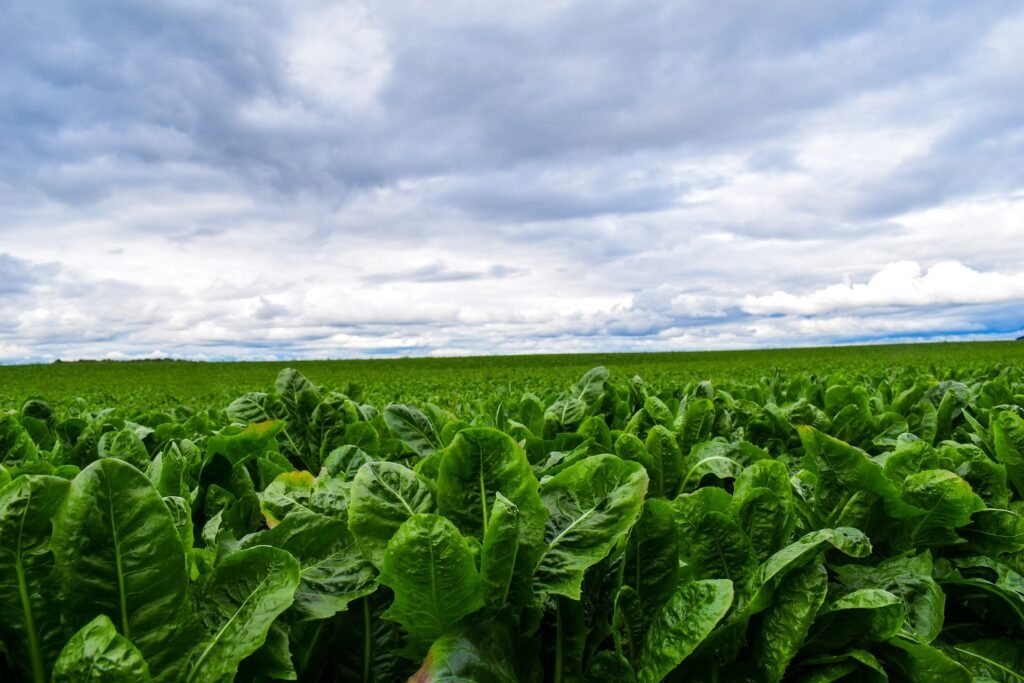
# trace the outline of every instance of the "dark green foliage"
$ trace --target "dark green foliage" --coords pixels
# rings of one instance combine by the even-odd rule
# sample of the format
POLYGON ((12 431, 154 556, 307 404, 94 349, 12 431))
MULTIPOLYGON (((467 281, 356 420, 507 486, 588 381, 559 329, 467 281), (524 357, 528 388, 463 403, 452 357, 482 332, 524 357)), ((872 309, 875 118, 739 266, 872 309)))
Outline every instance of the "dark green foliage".
POLYGON ((67 382, 103 372, 127 385, 126 365, 72 365, 51 368, 53 404, 19 387, 25 369, 0 369, 14 380, 0 399, 0 673, 3 680, 62 681, 481 681, 539 683, 610 681, 923 681, 959 682, 1024 681, 1024 376, 1001 345, 979 345, 976 358, 949 344, 931 347, 703 355, 701 373, 661 355, 606 357, 590 372, 580 358, 476 359, 254 368, 265 374, 252 383, 239 366, 178 365, 181 385, 135 378, 114 410, 87 387, 85 400, 67 400, 67 382), (202 372, 216 373, 228 393, 203 394, 202 372), (346 368, 345 380, 321 385, 331 368, 346 368))

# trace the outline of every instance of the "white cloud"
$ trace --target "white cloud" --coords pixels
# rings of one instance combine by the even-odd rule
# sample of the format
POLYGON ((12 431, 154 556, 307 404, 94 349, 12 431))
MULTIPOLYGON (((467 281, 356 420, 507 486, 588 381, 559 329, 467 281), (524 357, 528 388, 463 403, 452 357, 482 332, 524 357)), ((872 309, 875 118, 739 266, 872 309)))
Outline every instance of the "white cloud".
POLYGON ((856 3, 820 10, 739 11, 718 3, 517 3, 499 11, 457 0, 417 5, 270 1, 249 7, 118 3, 96 10, 71 2, 9 14, 0 35, 13 57, 0 65, 0 363, 49 358, 144 356, 158 352, 190 358, 258 358, 723 348, 956 336, 1009 336, 1020 327, 1024 241, 1024 101, 1015 96, 1023 14, 998 2, 904 6, 856 3))
POLYGON ((739 302, 744 311, 758 315, 783 314, 813 315, 853 309, 999 303, 1024 299, 1024 273, 1010 274, 978 272, 955 261, 940 262, 925 270, 913 260, 888 264, 864 283, 846 283, 836 284, 802 295, 778 291, 766 296, 747 295, 739 302))

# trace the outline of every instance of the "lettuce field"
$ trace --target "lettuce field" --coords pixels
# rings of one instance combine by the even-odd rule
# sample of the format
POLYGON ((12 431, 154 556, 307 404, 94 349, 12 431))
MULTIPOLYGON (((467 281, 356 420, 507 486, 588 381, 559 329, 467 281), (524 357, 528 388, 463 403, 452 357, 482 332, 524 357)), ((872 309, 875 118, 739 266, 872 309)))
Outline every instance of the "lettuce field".
POLYGON ((635 682, 1024 682, 1024 343, 977 343, 764 352, 452 359, 280 364, 78 363, 0 368, 0 681, 328 681, 635 682))

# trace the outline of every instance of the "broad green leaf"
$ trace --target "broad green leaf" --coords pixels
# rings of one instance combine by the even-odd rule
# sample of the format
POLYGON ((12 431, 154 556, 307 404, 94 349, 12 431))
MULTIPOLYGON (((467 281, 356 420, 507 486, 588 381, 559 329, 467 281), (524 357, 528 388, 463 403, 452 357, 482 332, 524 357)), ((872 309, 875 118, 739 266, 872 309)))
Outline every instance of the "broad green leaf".
POLYGON ((869 491, 882 497, 886 502, 887 511, 893 516, 907 516, 918 512, 906 504, 910 501, 901 501, 897 487, 883 473, 882 468, 871 460, 865 452, 827 435, 807 425, 797 425, 796 427, 806 452, 814 459, 819 471, 819 475, 831 478, 847 489, 855 491, 869 491))
POLYGON ((686 407, 678 430, 680 447, 683 454, 688 455, 693 447, 698 443, 709 440, 713 434, 714 421, 716 416, 714 402, 706 398, 691 400, 686 407))
POLYGON ((286 422, 279 420, 270 420, 250 424, 243 428, 232 426, 226 427, 207 440, 206 457, 207 462, 215 455, 223 455, 234 467, 252 458, 258 457, 275 443, 276 435, 284 429, 286 422))
POLYGON ((646 624, 675 592, 679 582, 679 537, 671 505, 667 500, 652 497, 646 501, 637 523, 632 530, 626 552, 624 567, 625 583, 635 590, 643 607, 646 624))
POLYGON ((292 511, 314 512, 310 499, 312 495, 315 478, 309 471, 293 471, 279 474, 260 496, 260 507, 268 527, 273 528, 278 524, 292 511))
POLYGON ((910 476, 903 482, 902 499, 910 505, 925 512, 910 519, 907 523, 912 537, 917 537, 933 529, 951 529, 967 525, 971 520, 971 515, 985 507, 984 502, 971 489, 968 483, 952 472, 945 470, 927 470, 910 476))
POLYGON ((840 527, 835 529, 822 529, 806 534, 798 541, 775 553, 758 568, 753 581, 755 591, 751 598, 748 609, 751 614, 757 613, 767 607, 778 584, 787 573, 803 566, 829 545, 847 555, 857 558, 867 557, 872 552, 872 546, 866 535, 857 529, 848 527, 840 527))
POLYGON ((352 481, 362 465, 377 460, 359 448, 352 445, 345 445, 331 451, 323 463, 320 477, 325 473, 332 477, 340 477, 347 481, 352 481))
POLYGON ((683 662, 710 633, 715 626, 725 615, 732 604, 733 594, 731 582, 727 580, 708 580, 683 584, 670 600, 656 616, 649 629, 637 667, 637 683, 657 683, 683 662))
POLYGON ((1024 683, 1024 645, 1018 641, 1007 639, 989 639, 956 644, 946 648, 947 652, 956 659, 975 676, 975 680, 986 681, 990 680, 1000 683, 1024 683))
POLYGON ((455 629, 435 640, 423 661, 421 667, 409 680, 413 683, 457 683, 475 681, 494 683, 519 683, 520 679, 517 670, 517 662, 520 658, 508 627, 492 621, 481 624, 468 625, 455 629))
POLYGON ((781 681, 790 662, 800 649, 818 612, 825 599, 828 585, 828 574, 823 564, 813 563, 790 573, 783 579, 775 593, 772 603, 763 614, 755 648, 755 655, 759 670, 765 681, 775 683, 781 681))
POLYGON ((593 406, 603 399, 610 374, 607 368, 598 366, 586 372, 576 384, 569 390, 572 398, 582 401, 589 406, 593 406))
POLYGON ((742 498, 738 500, 734 497, 735 517, 740 528, 749 539, 757 560, 763 561, 774 552, 784 547, 789 539, 795 525, 795 520, 791 496, 785 496, 789 491, 788 487, 784 490, 784 495, 778 495, 775 490, 759 487, 747 490, 742 498))
POLYGON ((234 674, 241 661, 261 647, 274 620, 291 605, 294 593, 300 581, 300 565, 287 551, 267 546, 255 546, 231 555, 221 561, 203 584, 199 598, 196 602, 202 622, 208 635, 198 646, 190 659, 186 683, 214 683, 234 674))
POLYGON ((890 592, 902 600, 907 614, 906 628, 920 642, 929 643, 939 635, 944 623, 945 594, 932 577, 933 566, 930 553, 926 552, 914 557, 897 556, 883 561, 874 566, 853 564, 831 567, 842 588, 834 593, 843 594, 867 588, 879 588, 890 592))
POLYGON ((675 434, 662 425, 657 425, 649 431, 645 444, 646 449, 650 456, 658 461, 663 478, 663 484, 665 492, 674 492, 680 489, 683 465, 683 456, 679 448, 675 434))
POLYGON ((900 631, 906 618, 906 611, 901 598, 887 591, 874 588, 865 588, 850 593, 824 606, 819 612, 813 627, 814 635, 810 642, 815 649, 835 650, 847 645, 855 640, 873 642, 887 641, 900 631))
POLYGON ((106 615, 101 614, 84 626, 67 641, 54 666, 52 683, 144 683, 151 680, 147 663, 133 644, 119 633, 106 615))
POLYGON ((546 514, 538 492, 538 484, 523 449, 506 434, 490 428, 472 428, 461 431, 443 453, 437 480, 438 510, 454 523, 463 534, 482 541, 498 491, 516 505, 519 512, 519 541, 522 546, 537 546, 541 541, 546 514))
POLYGON ((983 509, 974 513, 970 524, 958 530, 959 535, 969 540, 979 551, 997 555, 1003 553, 1015 553, 1024 549, 1024 516, 1010 510, 994 509, 983 509))
POLYGON ((716 487, 704 487, 693 492, 680 495, 671 502, 674 515, 679 532, 681 553, 688 555, 688 550, 696 540, 698 526, 706 514, 713 511, 727 513, 732 501, 731 495, 723 489, 716 487))
POLYGON ((614 445, 615 454, 624 460, 640 463, 645 469, 649 477, 649 489, 648 494, 654 496, 661 496, 667 493, 664 489, 662 463, 648 452, 643 442, 633 434, 624 433, 617 438, 614 445))
POLYGON ((224 410, 230 420, 237 423, 246 424, 269 421, 273 420, 277 411, 272 397, 264 392, 249 392, 232 401, 224 410))
POLYGON ((56 586, 49 580, 53 565, 53 559, 47 548, 51 532, 51 520, 68 490, 70 484, 62 478, 43 475, 23 475, 0 488, 0 640, 10 651, 15 662, 37 683, 45 682, 49 667, 61 646, 63 638, 56 586))
POLYGON ((640 513, 648 483, 647 473, 639 463, 625 461, 613 455, 599 455, 586 458, 549 479, 542 485, 540 494, 549 515, 545 528, 543 544, 534 573, 534 587, 540 594, 555 594, 579 600, 584 571, 606 556, 614 544, 629 531, 640 513))
POLYGON ((974 683, 976 680, 966 668, 940 650, 925 644, 917 642, 909 638, 899 637, 890 640, 885 649, 886 657, 906 679, 915 683, 974 683))
POLYGON ((0 464, 11 465, 16 465, 34 460, 38 454, 38 449, 28 433, 13 415, 0 417, 0 464))
POLYGON ((399 464, 388 462, 372 462, 361 466, 352 484, 348 515, 349 528, 364 556, 376 567, 381 567, 387 545, 400 526, 413 515, 432 512, 435 508, 434 499, 430 486, 410 469, 399 464))
POLYGON ((352 601, 371 593, 377 588, 377 573, 374 567, 365 559, 349 533, 344 521, 314 513, 299 510, 290 514, 274 528, 248 536, 241 541, 242 548, 264 545, 287 550, 300 564, 300 582, 294 593, 294 602, 288 613, 299 620, 328 618, 347 608, 352 601))
POLYGON ((711 474, 723 480, 737 478, 743 470, 743 465, 734 458, 735 450, 734 445, 716 441, 711 441, 696 444, 683 462, 684 474, 680 480, 678 489, 672 489, 684 494, 688 489, 699 485, 704 476, 711 474))
POLYGON ((485 601, 489 606, 500 607, 507 600, 517 563, 519 548, 519 512, 517 506, 498 492, 482 543, 480 565, 481 580, 485 601))
POLYGON ((289 413, 294 414, 298 412, 303 399, 302 394, 308 392, 315 395, 319 394, 317 387, 298 371, 292 368, 286 368, 279 373, 275 381, 275 388, 279 398, 284 404, 289 413))
POLYGON ((135 431, 130 428, 126 428, 115 432, 106 432, 99 438, 98 449, 99 456, 105 458, 109 457, 118 458, 140 469, 145 469, 150 462, 150 458, 145 446, 135 431))
POLYGON ((479 574, 466 540, 448 519, 435 514, 417 514, 408 518, 399 528, 387 545, 379 579, 395 593, 394 601, 383 617, 401 623, 415 640, 432 641, 464 616, 482 607, 479 574))
POLYGON ((750 540, 759 560, 763 560, 789 542, 797 523, 793 497, 793 486, 790 481, 790 474, 782 463, 772 460, 760 460, 742 471, 735 480, 731 509, 733 517, 750 540))
POLYGON ((188 582, 184 552, 172 515, 149 480, 134 467, 118 459, 100 459, 88 466, 72 481, 68 493, 55 516, 51 546, 55 560, 55 576, 65 596, 65 615, 70 625, 79 628, 100 614, 109 616, 121 635, 129 639, 143 654, 156 680, 175 680, 184 661, 184 652, 192 645, 194 634, 188 615, 186 590, 188 582))
POLYGON ((383 412, 384 419, 389 429, 407 446, 422 457, 427 457, 433 454, 440 446, 440 439, 429 419, 422 412, 411 406, 393 403, 387 406, 383 412))
POLYGON ((992 434, 996 457, 1006 468, 1008 477, 1019 498, 1024 498, 1024 418, 1012 411, 1000 411, 992 421, 992 434))
POLYGON ((702 579, 730 579, 737 593, 746 594, 748 585, 757 569, 757 557, 747 537, 733 519, 721 512, 708 512, 698 524, 693 544, 689 549, 689 556, 694 578, 702 579))

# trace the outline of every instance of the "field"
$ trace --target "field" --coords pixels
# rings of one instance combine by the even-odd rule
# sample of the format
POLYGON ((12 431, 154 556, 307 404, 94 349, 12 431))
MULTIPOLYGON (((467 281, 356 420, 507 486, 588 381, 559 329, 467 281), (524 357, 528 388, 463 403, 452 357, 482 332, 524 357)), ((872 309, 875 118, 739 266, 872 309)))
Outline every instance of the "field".
POLYGON ((164 361, 0 367, 0 681, 243 681, 748 682, 909 681, 956 683, 1024 682, 1024 342, 826 348, 778 351, 207 364, 164 361))

